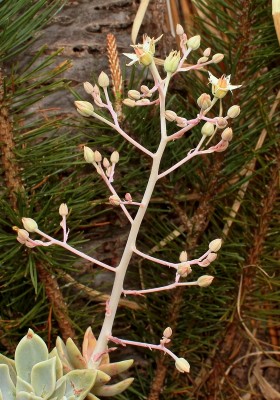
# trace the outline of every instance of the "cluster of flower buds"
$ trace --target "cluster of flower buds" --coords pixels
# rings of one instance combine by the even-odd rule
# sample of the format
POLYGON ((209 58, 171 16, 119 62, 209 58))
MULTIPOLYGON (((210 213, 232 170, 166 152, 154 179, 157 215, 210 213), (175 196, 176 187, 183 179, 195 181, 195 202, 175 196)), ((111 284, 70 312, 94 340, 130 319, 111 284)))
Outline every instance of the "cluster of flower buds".
POLYGON ((187 119, 179 116, 174 111, 170 110, 166 110, 165 112, 165 116, 166 120, 170 121, 171 122, 175 122, 178 127, 185 127, 188 123, 187 119))
POLYGON ((140 92, 137 90, 129 90, 128 93, 128 98, 123 99, 123 104, 130 107, 141 106, 146 106, 151 104, 150 100, 149 99, 152 95, 152 93, 149 88, 145 85, 141 85, 140 92))
MULTIPOLYGON (((179 24, 177 24, 176 28, 176 32, 180 39, 180 46, 183 51, 189 50, 187 51, 192 51, 197 50, 200 46, 201 39, 200 35, 196 35, 188 39, 186 34, 184 31, 183 27, 179 24)), ((222 61, 224 57, 224 55, 220 53, 217 53, 212 56, 211 61, 209 58, 211 54, 211 48, 206 48, 203 52, 203 56, 198 59, 197 64, 197 65, 207 63, 218 63, 222 61)))
POLYGON ((108 75, 104 72, 102 71, 99 76, 98 79, 98 85, 96 84, 93 86, 91 83, 87 82, 84 83, 84 90, 93 97, 93 99, 96 105, 100 107, 104 107, 106 106, 103 102, 101 98, 100 90, 98 86, 99 85, 105 92, 110 83, 108 75))
POLYGON ((182 251, 180 254, 179 259, 180 263, 178 266, 177 270, 177 274, 184 278, 188 276, 192 271, 190 263, 188 261, 188 256, 186 251, 182 251))
POLYGON ((16 227, 14 228, 17 232, 17 241, 22 244, 23 244, 27 247, 31 248, 35 247, 35 244, 31 243, 29 238, 29 234, 27 230, 23 229, 20 229, 16 227))
POLYGON ((84 157, 86 162, 94 165, 96 169, 99 174, 102 174, 103 171, 102 166, 104 167, 106 176, 109 178, 109 182, 113 182, 113 178, 115 169, 115 165, 119 162, 119 153, 116 151, 113 152, 110 157, 110 162, 105 156, 102 161, 102 156, 100 152, 96 150, 97 151, 94 151, 88 147, 84 145, 84 157))
POLYGON ((170 338, 172 335, 172 329, 170 327, 166 327, 168 328, 164 328, 166 329, 164 330, 162 340, 161 338, 160 343, 162 346, 166 346, 164 345, 170 343, 171 339, 170 338))
POLYGON ((32 248, 36 246, 36 244, 30 239, 29 234, 30 233, 36 232, 38 228, 36 221, 30 218, 25 218, 25 216, 22 220, 23 225, 24 229, 19 228, 17 227, 13 227, 13 228, 17 233, 17 241, 22 244, 23 244, 27 247, 32 248))
POLYGON ((205 258, 200 262, 199 261, 199 266, 204 267, 205 267, 209 266, 211 262, 215 261, 217 257, 217 253, 220 249, 222 245, 222 240, 220 239, 215 239, 209 243, 209 252, 205 258))

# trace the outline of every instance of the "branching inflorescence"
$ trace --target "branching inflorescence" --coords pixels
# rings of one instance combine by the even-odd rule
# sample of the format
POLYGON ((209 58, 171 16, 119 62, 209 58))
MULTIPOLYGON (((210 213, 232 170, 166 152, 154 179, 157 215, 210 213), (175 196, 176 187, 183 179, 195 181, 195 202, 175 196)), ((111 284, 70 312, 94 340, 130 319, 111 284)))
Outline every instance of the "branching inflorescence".
POLYGON ((149 293, 173 289, 179 286, 190 286, 197 285, 203 288, 211 284, 213 277, 209 275, 203 275, 194 281, 181 281, 192 273, 192 266, 206 267, 215 260, 222 243, 221 239, 215 239, 209 243, 209 248, 198 258, 189 260, 186 251, 181 252, 178 263, 173 263, 156 258, 144 253, 138 249, 136 244, 138 233, 155 186, 159 180, 196 156, 225 151, 232 138, 232 129, 227 126, 229 119, 238 117, 240 110, 239 105, 232 105, 224 116, 222 109, 222 100, 227 93, 239 87, 230 84, 230 76, 217 78, 209 72, 209 81, 212 86, 212 96, 206 93, 202 93, 197 100, 198 110, 196 117, 189 119, 180 117, 172 110, 166 110, 165 102, 170 80, 178 73, 201 69, 208 65, 219 62, 225 57, 221 54, 215 54, 210 58, 211 49, 207 48, 196 64, 192 65, 185 63, 189 54, 200 47, 200 36, 195 36, 188 39, 182 27, 178 24, 176 32, 180 39, 180 51, 172 51, 166 59, 163 66, 164 79, 160 74, 154 58, 156 44, 161 38, 155 39, 144 35, 142 44, 133 45, 134 53, 125 55, 131 60, 128 66, 137 63, 148 67, 154 82, 154 86, 150 88, 144 85, 139 90, 128 90, 128 97, 122 102, 129 107, 159 107, 160 127, 160 135, 158 148, 156 152, 152 152, 130 137, 120 126, 117 114, 110 99, 108 89, 110 84, 108 76, 103 72, 99 75, 97 84, 93 85, 87 81, 84 85, 85 92, 91 95, 96 106, 108 110, 109 117, 105 118, 96 112, 92 103, 85 101, 75 101, 77 111, 84 117, 93 117, 109 126, 117 132, 126 140, 151 159, 152 164, 147 186, 140 203, 134 202, 130 193, 126 193, 123 199, 114 188, 114 174, 116 166, 119 161, 119 154, 116 150, 111 154, 110 159, 103 157, 99 151, 84 147, 84 157, 86 162, 92 164, 111 192, 109 200, 111 204, 121 207, 131 226, 130 232, 118 267, 113 267, 83 253, 72 247, 67 243, 69 232, 66 222, 68 211, 67 204, 60 204, 59 213, 62 219, 60 224, 63 232, 63 237, 61 241, 50 236, 39 229, 37 223, 31 218, 22 218, 24 229, 16 228, 19 242, 29 247, 57 245, 91 262, 109 270, 116 275, 110 298, 107 304, 103 325, 96 344, 87 358, 87 368, 94 369, 99 367, 102 358, 108 351, 108 342, 124 345, 133 345, 160 350, 170 355, 175 361, 176 368, 182 372, 189 372, 189 363, 184 359, 178 357, 169 349, 165 345, 170 342, 172 331, 170 327, 164 329, 163 336, 158 345, 131 341, 112 336, 112 329, 119 301, 122 295, 144 295, 149 293), (123 286, 127 268, 134 253, 145 259, 174 269, 174 282, 165 286, 141 290, 124 290, 123 286), (161 160, 168 142, 180 139, 184 133, 202 123, 201 136, 196 147, 186 152, 186 156, 167 170, 160 170, 161 160), (179 128, 172 133, 167 132, 167 121, 172 121, 179 128), (217 102, 220 110, 215 118, 207 115, 217 102), (221 137, 215 145, 209 145, 215 134, 221 130, 221 137), (129 206, 137 206, 137 213, 133 218, 129 211, 129 206), (28 233, 35 233, 41 236, 42 240, 32 239, 28 233))

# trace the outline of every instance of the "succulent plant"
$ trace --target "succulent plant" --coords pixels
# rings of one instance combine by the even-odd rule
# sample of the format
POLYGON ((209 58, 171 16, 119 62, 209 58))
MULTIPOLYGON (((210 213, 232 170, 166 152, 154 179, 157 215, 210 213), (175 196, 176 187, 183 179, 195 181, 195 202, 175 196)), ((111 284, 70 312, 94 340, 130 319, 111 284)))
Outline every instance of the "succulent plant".
POLYGON ((110 363, 110 360, 108 352, 102 355, 98 369, 91 367, 91 356, 96 345, 96 339, 90 327, 85 332, 82 348, 82 355, 81 353, 71 338, 67 338, 66 345, 59 336, 56 342, 56 346, 51 353, 54 356, 58 356, 62 364, 64 374, 68 374, 72 371, 82 371, 87 370, 96 372, 96 379, 90 391, 87 395, 87 400, 98 400, 98 396, 105 397, 114 396, 122 392, 130 386, 134 379, 132 378, 127 378, 117 383, 109 385, 108 384, 111 378, 127 370, 132 365, 133 361, 132 359, 114 363, 110 363))
POLYGON ((49 354, 47 347, 42 339, 29 328, 28 334, 19 342, 15 352, 15 360, 12 360, 0 354, 0 400, 84 400, 97 379, 97 371, 85 369, 73 370, 64 375, 62 364, 59 358, 55 356, 55 353, 49 354))

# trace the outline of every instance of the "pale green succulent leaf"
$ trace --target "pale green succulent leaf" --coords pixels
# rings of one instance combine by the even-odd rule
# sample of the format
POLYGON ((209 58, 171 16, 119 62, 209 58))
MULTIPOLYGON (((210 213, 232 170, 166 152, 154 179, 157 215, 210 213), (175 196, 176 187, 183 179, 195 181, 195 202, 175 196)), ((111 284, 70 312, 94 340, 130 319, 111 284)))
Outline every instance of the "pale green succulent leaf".
POLYGON ((51 396, 55 389, 56 381, 55 367, 56 367, 56 358, 51 358, 51 359, 38 363, 32 368, 31 375, 31 384, 33 388, 36 395, 41 397, 47 399, 51 396))
POLYGON ((31 385, 18 376, 17 379, 16 388, 16 392, 20 392, 23 391, 28 393, 32 393, 34 391, 31 385))
POLYGON ((2 397, 6 400, 11 400, 15 399, 15 396, 16 390, 9 373, 9 369, 8 365, 3 364, 1 365, 0 366, 0 391, 1 389, 2 397))
POLYGON ((49 354, 49 359, 55 357, 56 357, 56 378, 57 380, 61 378, 63 375, 63 368, 62 363, 58 355, 57 349, 55 347, 49 354))
POLYGON ((0 355, 0 364, 6 364, 9 368, 9 373, 12 380, 15 386, 16 384, 17 376, 16 372, 15 361, 1 354, 0 355))
POLYGON ((111 377, 103 371, 97 370, 96 381, 95 379, 94 387, 103 385, 107 383, 111 380, 111 377))
POLYGON ((111 377, 121 373, 125 371, 129 368, 130 368, 134 361, 133 359, 128 359, 130 360, 126 360, 119 362, 114 363, 106 364, 99 366, 99 370, 100 370, 111 376, 111 377))
POLYGON ((85 369, 87 368, 87 364, 86 361, 82 355, 78 348, 75 344, 71 338, 68 338, 66 342, 66 347, 69 360, 73 367, 77 369, 85 369))
POLYGON ((0 400, 3 400, 1 389, 0 390, 0 400))
POLYGON ((44 400, 43 398, 30 393, 28 393, 21 391, 16 394, 16 400, 44 400))
MULTIPOLYGON (((65 393, 66 385, 66 380, 64 379, 60 379, 56 384, 55 391, 54 391, 52 396, 57 397, 58 400, 63 399, 65 393)), ((53 400, 53 397, 50 399, 53 400)))
POLYGON ((75 370, 70 372, 65 376, 66 380, 66 389, 65 396, 69 399, 72 395, 74 400, 84 400, 87 395, 91 389, 95 382, 97 372, 93 370, 75 370))
POLYGON ((127 379, 112 385, 106 385, 99 387, 93 389, 95 395, 106 397, 118 395, 119 394, 125 390, 130 386, 134 379, 135 378, 127 378, 127 379))
POLYGON ((66 374, 72 370, 73 368, 71 365, 70 359, 69 359, 66 347, 63 341, 60 337, 57 337, 56 342, 56 346, 57 352, 63 367, 64 374, 66 374))
POLYGON ((30 329, 27 334, 19 343, 16 349, 15 354, 15 363, 17 374, 21 378, 31 384, 31 371, 34 365, 40 362, 48 360, 48 350, 46 345, 42 339, 30 329))

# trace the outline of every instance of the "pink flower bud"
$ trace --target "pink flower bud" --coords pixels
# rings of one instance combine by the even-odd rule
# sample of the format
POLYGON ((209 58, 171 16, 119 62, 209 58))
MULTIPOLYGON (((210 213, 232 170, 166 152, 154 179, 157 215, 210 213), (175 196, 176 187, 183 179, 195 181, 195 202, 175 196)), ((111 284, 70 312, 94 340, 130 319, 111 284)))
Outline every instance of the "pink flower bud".
POLYGON ((217 253, 216 253, 212 252, 214 253, 209 253, 207 257, 205 258, 211 262, 214 262, 212 261, 216 260, 217 256, 217 253))
POLYGON ((163 333, 163 337, 168 338, 170 338, 172 335, 172 329, 169 327, 165 328, 165 329, 163 333))

